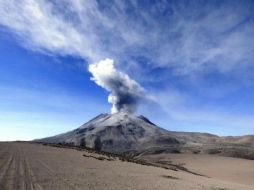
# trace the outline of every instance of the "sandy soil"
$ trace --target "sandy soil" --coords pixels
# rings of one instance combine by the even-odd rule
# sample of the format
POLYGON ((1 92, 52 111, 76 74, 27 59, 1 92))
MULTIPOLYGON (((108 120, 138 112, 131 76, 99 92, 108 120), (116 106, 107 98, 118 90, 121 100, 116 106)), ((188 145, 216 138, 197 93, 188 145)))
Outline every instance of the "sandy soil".
POLYGON ((144 158, 151 161, 155 162, 160 160, 167 161, 171 161, 172 163, 182 165, 192 171, 201 174, 214 178, 220 179, 225 181, 234 182, 241 184, 245 184, 250 185, 254 187, 254 161, 252 160, 241 159, 235 158, 218 156, 214 155, 207 155, 203 154, 199 155, 195 154, 161 154, 159 155, 153 155, 145 156, 144 158))
POLYGON ((148 160, 153 162, 164 161, 168 161, 177 165, 181 165, 191 171, 208 177, 241 184, 249 185, 254 187, 254 160, 250 160, 235 158, 219 156, 215 155, 200 154, 161 154, 159 155, 152 155, 144 156, 143 159, 148 160))
MULTIPOLYGON (((247 185, 239 184, 239 181, 231 182, 223 181, 224 177, 216 176, 219 179, 198 176, 181 171, 174 171, 156 167, 140 165, 135 163, 125 162, 85 151, 79 151, 71 149, 51 147, 36 144, 22 143, 0 143, 0 189, 6 190, 13 189, 32 189, 36 190, 47 189, 58 190, 77 189, 117 189, 121 190, 130 189, 173 189, 177 190, 194 189, 223 190, 232 189, 254 189, 252 182, 247 185)), ((210 160, 203 168, 204 173, 213 174, 207 166, 212 162, 210 160)), ((254 167, 247 170, 253 176, 254 167)), ((250 167, 249 163, 243 167, 250 167)), ((233 164, 239 164, 235 160, 233 164)), ((194 163, 193 169, 197 169, 194 163)), ((224 162, 229 161, 226 157, 224 162)), ((240 167, 238 166, 232 165, 232 167, 240 167)), ((243 168, 241 172, 246 171, 243 168)), ((191 162, 186 164, 191 165, 191 162)), ((245 162, 241 160, 240 162, 245 162)))

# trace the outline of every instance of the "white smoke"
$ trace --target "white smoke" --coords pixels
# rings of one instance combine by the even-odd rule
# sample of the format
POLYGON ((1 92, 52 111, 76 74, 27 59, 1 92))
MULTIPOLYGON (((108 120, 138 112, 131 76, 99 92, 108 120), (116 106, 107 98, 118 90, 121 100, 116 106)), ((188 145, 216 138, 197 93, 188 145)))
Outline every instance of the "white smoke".
POLYGON ((141 99, 144 93, 144 89, 135 81, 131 79, 128 75, 117 70, 114 66, 114 61, 111 59, 106 59, 100 61, 96 63, 90 64, 88 70, 92 73, 93 77, 91 79, 97 84, 105 89, 111 93, 108 98, 108 102, 112 104, 111 113, 124 112, 131 113, 135 112, 138 103, 141 99))

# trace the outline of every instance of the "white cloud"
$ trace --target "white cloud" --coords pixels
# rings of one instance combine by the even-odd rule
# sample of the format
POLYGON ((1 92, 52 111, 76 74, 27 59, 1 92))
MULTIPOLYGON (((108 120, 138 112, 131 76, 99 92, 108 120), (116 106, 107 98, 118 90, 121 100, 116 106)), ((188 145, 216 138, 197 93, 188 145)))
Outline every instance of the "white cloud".
POLYGON ((151 92, 151 96, 158 106, 154 105, 146 105, 145 109, 141 110, 144 112, 152 108, 155 109, 155 118, 160 117, 158 123, 162 126, 170 130, 176 130, 195 131, 195 127, 205 132, 215 133, 221 135, 235 135, 253 133, 254 124, 254 120, 251 113, 249 114, 240 110, 233 110, 233 104, 230 111, 229 108, 222 105, 196 104, 193 102, 194 97, 173 88, 169 88, 162 92, 155 91, 151 92), (163 118, 159 116, 163 114, 163 118), (157 113, 161 113, 158 115, 157 117, 157 113))
POLYGON ((110 59, 106 59, 99 62, 92 64, 89 65, 89 70, 92 74, 94 76, 90 79, 96 82, 95 83, 104 88, 108 91, 110 92, 110 94, 108 98, 108 102, 113 104, 112 105, 111 112, 116 113, 120 111, 127 112, 131 113, 135 111, 136 109, 137 104, 140 99, 144 98, 144 90, 137 82, 133 80, 127 75, 119 71, 114 67, 114 62, 110 59))
MULTIPOLYGON (((112 73, 122 81, 125 89, 130 90, 132 85, 138 89, 136 82, 114 68, 113 60, 118 63, 117 67, 127 71, 134 77, 151 82, 160 80, 164 85, 171 82, 166 77, 173 75, 198 76, 210 71, 237 78, 239 83, 246 77, 253 78, 254 42, 253 2, 249 1, 229 1, 216 4, 212 2, 198 5, 197 1, 187 5, 179 3, 179 1, 168 3, 164 1, 157 1, 154 5, 141 4, 137 1, 114 1, 110 3, 104 1, 74 0, 70 1, 66 0, 57 1, 43 0, 0 0, 0 25, 10 30, 19 37, 24 45, 33 50, 51 52, 63 55, 71 55, 84 58, 90 63, 98 63, 93 66, 94 79, 96 83, 112 93, 112 89, 104 79, 110 79, 112 73), (152 68, 164 69, 161 73, 145 72, 152 68), (106 57, 113 59, 98 62, 106 57), (137 57, 144 59, 137 62, 137 57), (147 69, 142 65, 148 65, 147 69)), ((187 107, 187 103, 171 91, 167 91, 162 94, 164 101, 160 104, 164 108, 169 99, 172 104, 166 108, 169 114, 180 120, 192 120, 191 118, 214 118, 219 121, 218 117, 221 112, 217 112, 214 116, 208 116, 187 107), (173 103, 175 109, 170 109, 173 103)), ((114 94, 108 100, 115 105, 120 100, 114 94)), ((200 88, 201 80, 197 80, 197 85, 191 88, 200 88)), ((114 112, 119 108, 113 108, 114 112)), ((220 91, 225 90, 220 87, 220 91)))
POLYGON ((53 4, 48 1, 40 0, 19 0, 21 1, 13 0, 8 1, 0 1, 0 24, 7 27, 17 34, 22 40, 26 42, 26 46, 33 50, 39 50, 44 51, 51 52, 63 55, 73 55, 85 58, 97 58, 96 48, 93 48, 93 44, 96 43, 93 35, 89 33, 82 34, 72 23, 67 21, 60 13, 55 13, 53 4))
POLYGON ((116 1, 109 3, 93 1, 79 0, 55 2, 47 0, 0 0, 0 24, 10 29, 20 37, 32 49, 52 52, 65 55, 66 54, 82 57, 92 62, 98 61, 108 56, 121 64, 128 64, 128 61, 137 62, 134 57, 144 57, 148 59, 153 67, 161 67, 173 69, 176 74, 189 74, 211 68, 223 73, 227 73, 238 68, 246 69, 247 65, 252 64, 254 47, 253 43, 249 43, 253 38, 253 21, 247 20, 251 13, 251 6, 248 6, 248 1, 244 4, 233 3, 225 3, 220 6, 213 4, 200 5, 198 6, 194 3, 190 5, 181 6, 177 3, 158 2, 152 5, 141 5, 138 1, 122 2, 116 1))

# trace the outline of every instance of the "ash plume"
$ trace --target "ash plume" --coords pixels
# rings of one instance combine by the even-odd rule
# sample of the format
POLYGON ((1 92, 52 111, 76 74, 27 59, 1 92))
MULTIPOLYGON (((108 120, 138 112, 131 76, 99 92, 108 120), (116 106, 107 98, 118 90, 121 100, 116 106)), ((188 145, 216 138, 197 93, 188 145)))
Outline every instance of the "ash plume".
POLYGON ((114 67, 114 61, 111 59, 106 59, 100 61, 96 63, 90 64, 88 70, 94 76, 90 78, 98 85, 106 89, 110 93, 108 97, 108 102, 112 104, 111 113, 123 112, 132 113, 136 110, 138 102, 141 100, 144 93, 144 89, 134 80, 133 80, 126 74, 121 72, 114 67))

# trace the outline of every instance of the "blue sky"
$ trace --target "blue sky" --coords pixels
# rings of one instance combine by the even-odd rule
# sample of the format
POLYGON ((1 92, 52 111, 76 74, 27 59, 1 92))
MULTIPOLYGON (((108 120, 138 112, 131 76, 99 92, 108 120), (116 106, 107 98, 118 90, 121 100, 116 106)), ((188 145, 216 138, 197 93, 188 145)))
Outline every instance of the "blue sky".
POLYGON ((146 100, 140 102, 137 113, 145 115, 158 125, 170 130, 207 132, 222 135, 241 135, 254 133, 254 81, 254 12, 254 1, 239 1, 182 1, 114 1, 110 3, 103 1, 62 0, 57 3, 50 0, 0 0, 0 140, 26 140, 48 136, 64 132, 75 128, 100 113, 110 112, 111 105, 107 101, 109 93, 90 79, 92 75, 88 70, 89 65, 99 62, 108 58, 113 60, 117 71, 124 73, 132 80, 145 90, 146 100))

